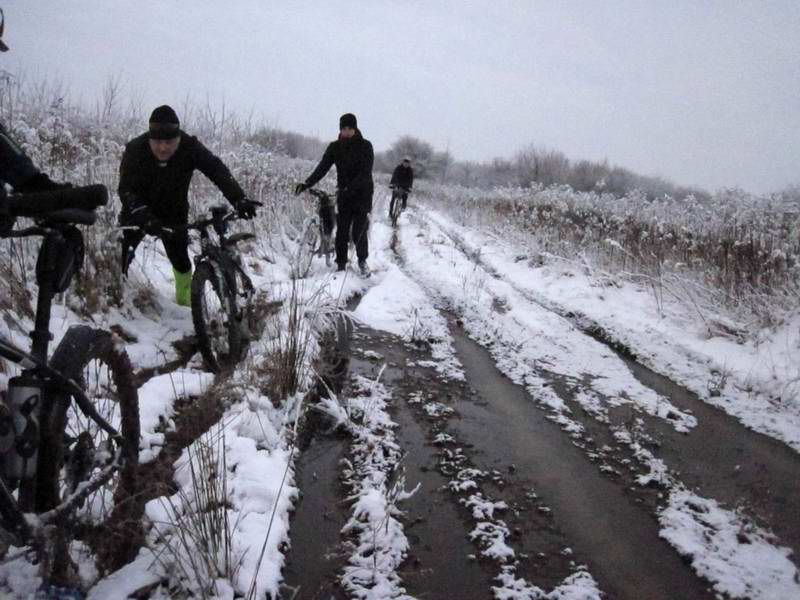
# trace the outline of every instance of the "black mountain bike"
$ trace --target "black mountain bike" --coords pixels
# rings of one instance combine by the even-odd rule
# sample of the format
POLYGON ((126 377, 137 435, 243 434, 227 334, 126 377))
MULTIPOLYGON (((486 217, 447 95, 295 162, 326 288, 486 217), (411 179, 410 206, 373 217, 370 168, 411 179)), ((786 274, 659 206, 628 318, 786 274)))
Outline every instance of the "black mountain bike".
POLYGON ((191 311, 201 353, 210 371, 217 372, 235 366, 244 356, 257 328, 256 318, 253 309, 254 287, 244 268, 237 246, 240 242, 256 238, 253 233, 241 232, 228 236, 228 223, 241 218, 226 205, 212 206, 210 218, 202 219, 188 225, 187 229, 200 232, 201 254, 195 257, 195 270, 191 284, 191 311), (213 228, 217 235, 216 243, 208 232, 213 228))
MULTIPOLYGON (((168 226, 149 224, 142 226, 122 226, 144 230, 147 234, 167 237, 179 231, 197 231, 200 235, 201 253, 194 257, 195 268, 191 283, 191 310, 198 346, 208 369, 216 374, 234 367, 243 358, 255 333, 259 329, 253 303, 255 290, 251 280, 245 271, 237 247, 237 243, 256 238, 253 233, 241 232, 228 236, 228 224, 240 218, 228 205, 217 205, 210 208, 210 217, 202 218, 186 225, 168 226), (216 234, 216 240, 209 234, 212 229, 216 234)), ((278 303, 273 302, 264 306, 273 310, 278 303)))
POLYGON ((55 588, 79 589, 77 570, 69 554, 73 540, 80 540, 92 549, 100 572, 117 568, 134 557, 142 537, 140 521, 144 505, 135 496, 140 429, 137 392, 129 359, 119 338, 108 332, 84 326, 70 327, 48 362, 49 326, 53 296, 66 290, 83 262, 83 237, 75 224, 90 225, 95 221, 94 209, 107 203, 106 187, 94 186, 0 198, 0 214, 6 215, 6 224, 18 217, 30 217, 34 224, 21 229, 5 228, 1 237, 43 236, 36 267, 38 297, 30 353, 0 337, 0 356, 22 367, 21 374, 10 379, 0 407, 0 537, 12 547, 6 561, 31 554, 38 561, 48 594, 55 588))
POLYGON ((402 210, 402 204, 409 194, 410 190, 396 186, 392 188, 392 195, 389 210, 389 215, 392 226, 397 226, 397 221, 402 210))

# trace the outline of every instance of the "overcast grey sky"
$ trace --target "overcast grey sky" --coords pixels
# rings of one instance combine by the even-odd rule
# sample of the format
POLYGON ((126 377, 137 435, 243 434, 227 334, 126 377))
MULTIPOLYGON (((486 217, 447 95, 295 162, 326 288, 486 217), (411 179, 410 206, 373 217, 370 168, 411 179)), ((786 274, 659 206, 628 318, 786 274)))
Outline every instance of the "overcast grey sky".
POLYGON ((457 159, 482 160, 511 155, 529 143, 560 150, 572 159, 607 160, 646 175, 661 175, 677 183, 714 189, 737 186, 756 192, 774 191, 800 181, 800 1, 569 1, 499 0, 475 2, 464 0, 277 1, 257 0, 0 0, 6 14, 6 40, 13 50, 0 58, 3 69, 63 80, 74 97, 94 102, 111 75, 121 74, 130 92, 143 99, 147 109, 164 102, 180 107, 188 93, 200 103, 208 97, 243 115, 251 112, 270 125, 333 140, 341 112, 356 112, 363 133, 381 151, 405 133, 425 139, 441 150, 448 147, 457 159))

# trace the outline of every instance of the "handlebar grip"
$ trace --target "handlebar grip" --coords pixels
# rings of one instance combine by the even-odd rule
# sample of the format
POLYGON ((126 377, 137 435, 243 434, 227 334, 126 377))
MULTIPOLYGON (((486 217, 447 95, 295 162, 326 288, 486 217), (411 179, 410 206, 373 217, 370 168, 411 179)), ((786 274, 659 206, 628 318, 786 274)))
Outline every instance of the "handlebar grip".
POLYGON ((70 223, 88 225, 93 225, 96 220, 96 213, 92 210, 86 210, 70 208, 45 214, 47 220, 54 222, 70 223))
POLYGON ((7 197, 7 207, 11 216, 20 217, 37 217, 46 216, 50 213, 70 209, 76 209, 82 211, 92 211, 98 207, 107 205, 108 199, 108 190, 103 184, 95 184, 86 186, 25 194, 13 194, 7 197))

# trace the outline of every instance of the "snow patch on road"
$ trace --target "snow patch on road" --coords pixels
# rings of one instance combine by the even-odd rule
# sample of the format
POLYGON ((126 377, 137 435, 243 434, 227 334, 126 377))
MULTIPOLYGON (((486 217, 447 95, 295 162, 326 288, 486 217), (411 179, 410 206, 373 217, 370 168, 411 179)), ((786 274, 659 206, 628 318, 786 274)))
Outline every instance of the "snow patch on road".
POLYGON ((755 600, 769 600, 781 598, 800 598, 800 576, 797 569, 789 559, 792 550, 774 545, 769 534, 742 519, 737 513, 722 508, 713 500, 702 498, 686 490, 676 490, 671 493, 668 504, 658 516, 662 526, 661 536, 671 543, 681 554, 690 558, 692 566, 698 573, 714 583, 714 589, 735 598, 747 598, 755 600))

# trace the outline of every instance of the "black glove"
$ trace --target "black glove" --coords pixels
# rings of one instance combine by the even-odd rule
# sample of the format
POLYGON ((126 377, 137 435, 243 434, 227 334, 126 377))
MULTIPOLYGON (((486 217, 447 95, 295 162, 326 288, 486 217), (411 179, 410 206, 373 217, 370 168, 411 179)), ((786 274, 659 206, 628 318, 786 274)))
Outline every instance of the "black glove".
POLYGON ((295 195, 298 195, 307 190, 310 186, 305 183, 301 183, 297 184, 294 191, 295 195))
POLYGON ((51 180, 46 174, 39 172, 34 175, 16 187, 15 191, 23 194, 28 193, 51 191, 66 189, 71 188, 73 185, 66 183, 57 183, 51 180))
POLYGON ((160 227, 160 222, 155 216, 147 205, 141 204, 128 207, 123 210, 120 216, 120 224, 139 227, 147 233, 151 235, 157 234, 160 227))
POLYGON ((239 217, 243 219, 251 219, 255 217, 257 207, 261 205, 260 203, 253 201, 247 198, 244 198, 237 202, 235 208, 239 217))

